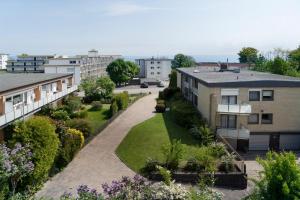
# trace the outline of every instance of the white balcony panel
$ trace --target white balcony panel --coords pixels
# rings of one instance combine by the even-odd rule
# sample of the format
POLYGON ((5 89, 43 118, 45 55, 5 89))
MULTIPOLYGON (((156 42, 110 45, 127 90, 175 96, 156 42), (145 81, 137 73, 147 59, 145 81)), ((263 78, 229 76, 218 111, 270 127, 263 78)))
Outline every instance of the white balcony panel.
POLYGON ((249 139, 250 135, 250 131, 249 130, 245 128, 237 129, 232 129, 220 128, 222 129, 217 129, 217 134, 225 138, 238 139, 249 139))
POLYGON ((227 113, 231 114, 229 113, 246 114, 250 114, 251 112, 251 105, 247 104, 238 104, 234 105, 222 104, 218 104, 218 107, 217 112, 222 113, 227 113))
POLYGON ((4 115, 0 116, 0 124, 6 124, 6 117, 7 116, 4 115))

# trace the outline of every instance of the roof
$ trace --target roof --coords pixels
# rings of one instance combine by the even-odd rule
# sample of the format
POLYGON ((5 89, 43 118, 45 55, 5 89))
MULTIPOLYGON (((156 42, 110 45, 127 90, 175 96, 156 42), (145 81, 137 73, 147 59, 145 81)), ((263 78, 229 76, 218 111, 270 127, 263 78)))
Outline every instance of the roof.
POLYGON ((53 74, 33 73, 25 73, 19 74, 3 73, 5 74, 0 74, 0 93, 2 93, 16 89, 25 87, 53 80, 70 76, 72 76, 72 74, 53 74))
POLYGON ((242 70, 238 73, 231 71, 226 71, 222 72, 209 70, 202 70, 199 68, 178 68, 177 70, 182 73, 195 78, 199 80, 200 83, 209 87, 300 87, 300 78, 293 77, 261 72, 246 70, 242 70))
POLYGON ((202 67, 219 67, 221 63, 222 64, 226 64, 229 66, 227 67, 232 67, 247 68, 249 67, 249 64, 245 63, 229 63, 223 62, 225 63, 217 62, 199 62, 198 61, 197 66, 202 67))
POLYGON ((136 59, 134 60, 138 60, 153 61, 160 61, 164 60, 167 61, 171 61, 172 59, 162 57, 160 58, 144 58, 136 59))

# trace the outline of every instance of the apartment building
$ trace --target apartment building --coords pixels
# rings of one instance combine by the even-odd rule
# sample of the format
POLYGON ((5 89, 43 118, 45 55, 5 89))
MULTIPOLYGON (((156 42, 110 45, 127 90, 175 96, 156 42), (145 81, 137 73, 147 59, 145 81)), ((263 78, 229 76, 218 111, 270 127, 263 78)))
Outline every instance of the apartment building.
POLYGON ((12 59, 7 61, 7 71, 11 73, 43 73, 44 71, 44 64, 46 64, 47 63, 49 59, 54 58, 54 55, 32 55, 22 54, 24 55, 19 55, 16 59, 12 59))
POLYGON ((5 70, 7 65, 8 55, 9 54, 6 54, 0 53, 0 70, 5 70))
POLYGON ((300 79, 298 78, 245 70, 240 70, 204 71, 197 68, 181 68, 177 70, 177 83, 186 99, 192 102, 207 120, 211 128, 215 130, 216 134, 224 137, 236 148, 240 150, 267 150, 271 149, 276 150, 295 150, 300 149, 300 79))
POLYGON ((151 57, 153 58, 140 59, 136 59, 135 61, 138 66, 139 64, 140 70, 140 72, 139 77, 142 78, 156 80, 160 80, 162 81, 167 80, 169 79, 169 75, 171 72, 171 61, 173 60, 166 58, 157 58, 151 57))
POLYGON ((35 73, 21 74, 16 74, 6 73, 4 74, 0 74, 0 141, 3 136, 1 133, 1 128, 12 122, 17 119, 24 118, 32 114, 41 109, 45 105, 52 103, 65 96, 77 90, 77 85, 74 84, 74 78, 72 74, 39 74, 35 73))

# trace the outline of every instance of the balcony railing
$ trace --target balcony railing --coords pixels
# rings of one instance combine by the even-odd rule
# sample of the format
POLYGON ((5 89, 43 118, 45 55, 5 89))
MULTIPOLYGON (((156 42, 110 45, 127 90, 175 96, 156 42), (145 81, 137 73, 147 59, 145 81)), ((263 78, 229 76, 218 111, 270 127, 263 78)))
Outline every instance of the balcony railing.
POLYGON ((6 124, 24 116, 32 112, 37 110, 43 106, 55 101, 56 100, 61 98, 62 97, 75 91, 79 88, 75 85, 61 92, 56 93, 48 96, 47 97, 33 103, 32 104, 24 105, 19 106, 19 109, 14 109, 14 111, 10 112, 0 116, 0 127, 6 124))
POLYGON ((219 135, 225 138, 238 139, 249 139, 250 135, 250 131, 246 128, 234 129, 224 128, 221 128, 217 129, 217 135, 219 135))
POLYGON ((218 107, 217 112, 222 113, 228 113, 245 114, 250 114, 251 112, 251 105, 249 104, 238 104, 234 105, 224 104, 218 104, 218 107))

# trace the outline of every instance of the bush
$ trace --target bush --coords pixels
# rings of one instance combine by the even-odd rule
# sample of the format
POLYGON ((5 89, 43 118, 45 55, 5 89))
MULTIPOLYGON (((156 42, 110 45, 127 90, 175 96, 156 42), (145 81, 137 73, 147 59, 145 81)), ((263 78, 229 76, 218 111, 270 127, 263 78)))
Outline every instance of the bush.
POLYGON ((213 157, 218 158, 219 158, 227 154, 227 152, 226 148, 224 144, 219 142, 215 142, 211 143, 208 147, 210 153, 213 157))
POLYGON ((199 166, 199 168, 204 168, 202 169, 206 172, 213 172, 217 171, 217 158, 214 157, 210 154, 209 149, 210 148, 199 148, 196 153, 194 158, 199 166))
POLYGON ((157 171, 157 169, 158 171, 157 166, 162 166, 162 163, 161 163, 157 160, 156 159, 148 158, 146 161, 145 165, 142 170, 141 170, 143 174, 148 175, 152 173, 157 171))
POLYGON ((228 154, 230 153, 223 155, 221 158, 221 165, 219 167, 220 171, 223 171, 227 173, 234 170, 234 164, 235 166, 234 162, 236 157, 237 156, 233 153, 228 154))
POLYGON ((70 117, 73 118, 78 118, 82 119, 87 117, 88 115, 88 111, 86 110, 81 110, 83 111, 78 111, 71 114, 70 117))
POLYGON ((163 91, 162 97, 163 97, 162 99, 168 100, 172 98, 176 93, 180 92, 180 89, 176 87, 177 88, 165 88, 163 91))
POLYGON ((71 114, 72 113, 79 110, 81 106, 81 99, 77 97, 75 97, 69 96, 65 101, 65 105, 64 107, 67 112, 71 114))
POLYGON ((52 112, 51 116, 52 118, 57 120, 61 120, 65 121, 70 119, 68 112, 64 110, 57 110, 53 112, 52 112))
POLYGON ((74 129, 78 130, 82 132, 84 136, 84 138, 88 138, 91 134, 92 132, 92 128, 90 124, 87 120, 83 119, 75 119, 77 118, 67 121, 66 125, 73 129, 74 129))
POLYGON ((33 154, 33 161, 35 168, 32 176, 29 176, 28 182, 22 182, 25 184, 29 183, 36 186, 44 181, 48 177, 48 173, 54 162, 54 160, 58 151, 59 144, 59 140, 55 131, 55 126, 51 123, 49 119, 45 117, 36 116, 29 119, 24 122, 19 122, 16 126, 13 133, 12 139, 13 140, 9 142, 14 144, 18 142, 24 145, 28 145, 31 150, 33 154))
MULTIPOLYGON (((0 200, 6 200, 9 194, 9 187, 8 180, 4 179, 5 178, 0 177, 0 187, 1 185, 0 190, 0 200)), ((1 173, 0 175, 1 177, 1 173)))
POLYGON ((82 147, 84 143, 84 137, 82 132, 78 130, 74 129, 68 129, 66 133, 63 137, 62 140, 62 144, 60 150, 59 158, 58 160, 60 165, 65 166, 73 159, 76 154, 82 147))
POLYGON ((171 172, 165 168, 161 166, 157 166, 157 168, 159 172, 159 173, 162 177, 163 178, 163 182, 168 186, 170 186, 172 180, 171 177, 171 172))
POLYGON ((157 113, 161 113, 165 112, 166 108, 165 104, 157 104, 155 107, 155 109, 157 113))
POLYGON ((90 104, 92 105, 91 110, 96 111, 98 111, 102 109, 103 105, 102 105, 101 101, 94 101, 90 104))
POLYGON ((172 145, 168 145, 164 146, 162 150, 164 155, 166 159, 165 165, 167 169, 171 170, 175 170, 178 169, 180 159, 182 159, 183 155, 183 146, 180 141, 174 139, 171 144, 172 145))
POLYGON ((116 101, 118 108, 118 110, 123 110, 127 108, 128 106, 129 101, 129 97, 128 92, 125 91, 125 92, 120 93, 114 96, 113 102, 114 101, 116 101))
POLYGON ((115 115, 118 111, 118 106, 116 101, 112 101, 112 104, 110 106, 110 115, 111 117, 115 115))
POLYGON ((189 132, 195 139, 199 140, 201 145, 205 145, 206 146, 213 142, 214 140, 214 135, 212 131, 205 125, 199 128, 195 126, 189 130, 189 132))
POLYGON ((177 101, 174 101, 171 106, 171 111, 175 120, 176 123, 181 126, 189 128, 193 127, 194 125, 199 126, 203 125, 203 123, 201 115, 193 105, 186 101, 181 100, 177 101))
POLYGON ((156 100, 157 104, 165 104, 165 100, 161 99, 158 99, 156 100))
POLYGON ((204 166, 200 165, 202 164, 194 158, 190 158, 187 162, 184 168, 185 171, 192 172, 202 172, 204 170, 204 166))
POLYGON ((176 70, 172 70, 170 75, 168 76, 170 77, 169 88, 177 88, 177 74, 176 70))

